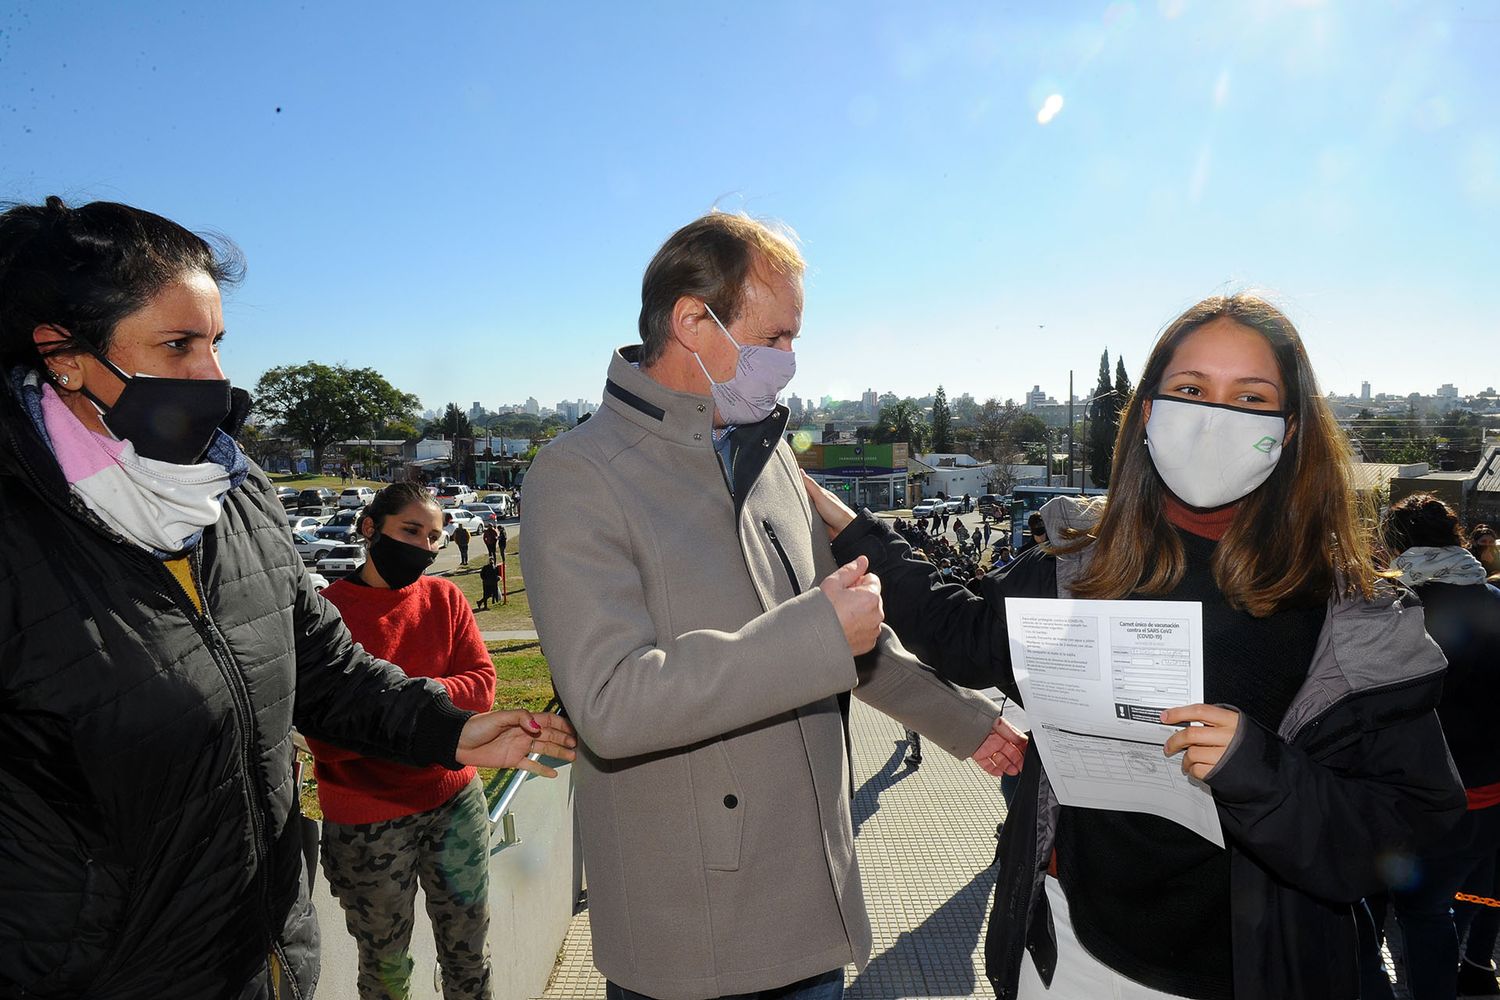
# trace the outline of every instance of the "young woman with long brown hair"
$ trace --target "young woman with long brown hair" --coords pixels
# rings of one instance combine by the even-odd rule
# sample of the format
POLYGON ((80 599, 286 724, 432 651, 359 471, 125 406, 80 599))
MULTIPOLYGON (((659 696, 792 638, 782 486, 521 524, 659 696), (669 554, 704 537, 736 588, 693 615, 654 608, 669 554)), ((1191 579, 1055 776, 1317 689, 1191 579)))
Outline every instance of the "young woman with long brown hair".
POLYGON ((1163 818, 1146 814, 1059 806, 1037 752, 1029 748, 1002 838, 996 901, 986 944, 986 970, 1000 998, 1112 996, 1345 1000, 1359 995, 1354 903, 1386 886, 1388 873, 1461 815, 1465 800, 1434 711, 1442 686, 1445 659, 1425 634, 1420 607, 1375 570, 1350 483, 1349 448, 1324 401, 1295 327, 1280 311, 1259 297, 1241 295, 1204 299, 1165 328, 1121 420, 1108 501, 1055 500, 1042 510, 1049 540, 983 581, 979 596, 937 579, 883 523, 808 483, 841 562, 864 554, 882 580, 887 621, 913 651, 953 682, 1019 695, 1011 667, 1004 604, 1005 596, 1194 601, 1202 604, 1206 703, 1168 708, 1162 722, 1182 727, 1163 748, 1213 792, 1225 838, 1224 849, 1163 818))

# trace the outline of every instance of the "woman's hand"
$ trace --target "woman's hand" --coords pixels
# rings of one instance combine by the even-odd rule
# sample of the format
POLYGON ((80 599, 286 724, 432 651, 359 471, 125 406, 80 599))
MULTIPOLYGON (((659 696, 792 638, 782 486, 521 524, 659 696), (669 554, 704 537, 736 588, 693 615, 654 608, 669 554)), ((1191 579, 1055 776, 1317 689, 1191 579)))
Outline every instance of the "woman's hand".
POLYGON ((855 513, 831 492, 823 488, 804 472, 802 475, 803 483, 815 510, 824 522, 831 540, 835 539, 855 517, 855 513))
POLYGON ((1240 719, 1239 711, 1203 704, 1192 704, 1162 711, 1160 718, 1165 725, 1177 725, 1198 722, 1201 726, 1187 726, 1171 736, 1165 744, 1164 754, 1169 757, 1183 751, 1182 768, 1188 776, 1201 780, 1218 764, 1237 729, 1240 719))
POLYGON ((1015 775, 1020 773, 1029 737, 1017 730, 1004 717, 996 716, 991 731, 971 756, 982 769, 994 776, 1015 775))
POLYGON ((522 710, 502 710, 477 714, 471 717, 463 727, 456 756, 458 763, 501 769, 517 768, 547 777, 556 777, 556 770, 528 758, 533 753, 564 761, 572 761, 575 757, 576 737, 571 725, 559 715, 533 713, 522 710))

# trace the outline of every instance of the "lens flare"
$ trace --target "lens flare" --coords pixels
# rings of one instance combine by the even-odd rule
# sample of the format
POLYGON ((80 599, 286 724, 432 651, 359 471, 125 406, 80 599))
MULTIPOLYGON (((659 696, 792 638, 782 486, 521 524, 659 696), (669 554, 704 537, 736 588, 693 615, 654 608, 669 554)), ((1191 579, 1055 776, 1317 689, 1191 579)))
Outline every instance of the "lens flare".
POLYGON ((1038 124, 1045 125, 1049 124, 1063 108, 1064 100, 1060 94, 1053 93, 1045 99, 1041 108, 1037 113, 1036 118, 1038 124))

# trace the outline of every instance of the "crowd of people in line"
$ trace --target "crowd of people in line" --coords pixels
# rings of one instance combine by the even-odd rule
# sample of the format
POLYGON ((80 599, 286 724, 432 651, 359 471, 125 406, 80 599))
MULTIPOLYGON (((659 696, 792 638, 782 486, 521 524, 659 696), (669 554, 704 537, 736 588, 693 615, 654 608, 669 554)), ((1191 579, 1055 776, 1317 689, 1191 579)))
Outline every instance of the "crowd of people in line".
MULTIPOLYGON (((989 523, 889 521, 849 507, 801 473, 785 438, 805 263, 788 234, 742 215, 713 212, 673 233, 645 269, 637 343, 612 353, 599 413, 539 451, 528 475, 523 561, 533 615, 566 717, 495 706, 495 670, 463 592, 430 569, 444 532, 441 508, 417 483, 387 485, 357 518, 368 557, 356 574, 316 594, 290 541, 274 491, 233 440, 251 404, 221 370, 222 290, 240 274, 235 252, 139 208, 51 199, 0 214, 0 839, 0 994, 64 998, 311 997, 319 978, 317 931, 304 874, 293 730, 312 748, 322 811, 320 862, 357 948, 360 997, 407 996, 416 887, 423 887, 447 997, 491 997, 488 814, 477 766, 557 774, 546 761, 572 762, 595 961, 611 1000, 835 1000, 872 951, 851 826, 848 718, 853 697, 1003 781, 1008 801, 984 953, 985 974, 999 998, 1356 1000, 1390 993, 1379 945, 1386 927, 1402 935, 1403 977, 1415 1000, 1500 992, 1491 960, 1500 909, 1454 910, 1455 893, 1494 901, 1500 848, 1500 606, 1494 533, 1430 494, 1401 497, 1370 532, 1352 483, 1350 453, 1291 319, 1256 295, 1211 296, 1164 328, 1122 413, 1108 498, 1060 497, 1027 518, 1027 543, 1013 554, 989 523), (1190 601, 1201 606, 1204 702, 1161 706, 1165 754, 1212 793, 1223 847, 1153 813, 1061 805, 1039 749, 983 691, 1019 700, 1005 598, 1190 601)), ((484 536, 492 576, 506 543, 484 536)))

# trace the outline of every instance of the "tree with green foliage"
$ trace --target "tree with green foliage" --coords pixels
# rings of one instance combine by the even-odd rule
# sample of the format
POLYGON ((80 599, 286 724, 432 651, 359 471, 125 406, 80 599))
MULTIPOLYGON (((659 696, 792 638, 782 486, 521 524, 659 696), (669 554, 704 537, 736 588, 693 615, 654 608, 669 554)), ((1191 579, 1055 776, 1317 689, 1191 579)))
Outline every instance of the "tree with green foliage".
POLYGON ((1116 414, 1116 424, 1133 394, 1134 390, 1123 361, 1123 356, 1119 356, 1116 363, 1114 390, 1116 394, 1113 398, 1116 414))
POLYGON ((1113 456, 1113 449, 1116 427, 1111 417, 1114 412, 1113 401, 1114 390, 1111 381, 1111 372, 1107 348, 1101 356, 1098 381, 1090 398, 1087 411, 1088 427, 1085 444, 1091 479, 1095 486, 1104 487, 1108 485, 1113 456))
POLYGON ((1001 404, 996 398, 990 398, 979 406, 975 423, 976 457, 1000 463, 1010 463, 1017 448, 1014 429, 1023 411, 1014 404, 1001 404))
POLYGON ((396 389, 379 373, 369 368, 351 369, 341 365, 330 366, 311 361, 304 364, 273 367, 262 375, 256 386, 256 410, 280 424, 280 432, 313 452, 313 469, 321 470, 324 452, 329 445, 339 441, 374 436, 375 430, 393 422, 414 420, 419 401, 416 396, 396 389))
POLYGON ((907 399, 882 407, 870 439, 876 443, 908 443, 914 453, 924 451, 929 433, 929 428, 913 400, 907 399))
POLYGON ((471 438, 475 436, 473 426, 467 414, 457 403, 449 402, 446 407, 442 417, 433 423, 429 429, 431 433, 438 434, 448 440, 456 440, 462 438, 471 438))
POLYGON ((952 448, 952 416, 944 387, 939 385, 934 395, 931 424, 932 430, 932 448, 935 453, 950 453, 952 448))

